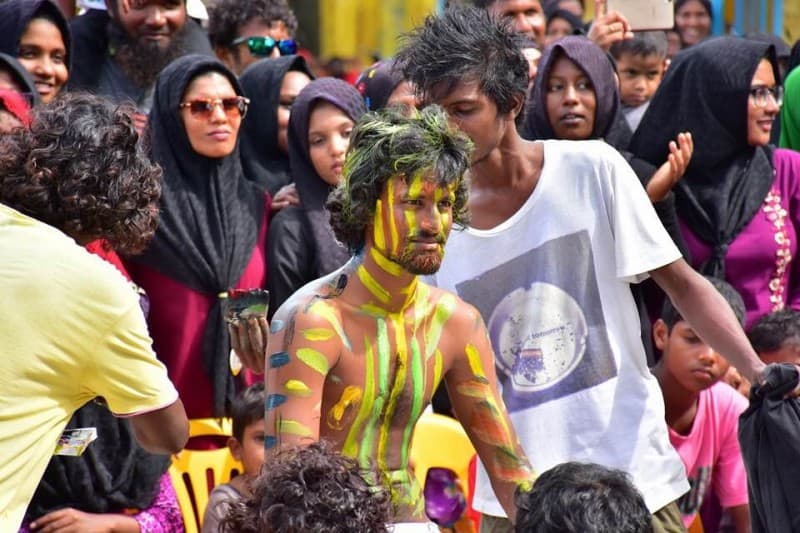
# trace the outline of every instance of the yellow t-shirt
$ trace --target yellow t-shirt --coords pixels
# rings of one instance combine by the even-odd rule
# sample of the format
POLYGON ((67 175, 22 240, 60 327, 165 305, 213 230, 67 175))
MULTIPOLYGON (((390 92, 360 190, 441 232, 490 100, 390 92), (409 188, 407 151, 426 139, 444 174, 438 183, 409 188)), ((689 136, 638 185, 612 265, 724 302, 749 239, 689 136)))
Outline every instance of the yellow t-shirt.
POLYGON ((54 451, 58 439, 74 411, 96 396, 105 397, 111 411, 119 415, 132 415, 165 407, 177 401, 177 393, 163 366, 155 357, 137 296, 120 273, 111 265, 86 251, 58 230, 0 204, 0 532, 17 531, 29 502, 54 451))

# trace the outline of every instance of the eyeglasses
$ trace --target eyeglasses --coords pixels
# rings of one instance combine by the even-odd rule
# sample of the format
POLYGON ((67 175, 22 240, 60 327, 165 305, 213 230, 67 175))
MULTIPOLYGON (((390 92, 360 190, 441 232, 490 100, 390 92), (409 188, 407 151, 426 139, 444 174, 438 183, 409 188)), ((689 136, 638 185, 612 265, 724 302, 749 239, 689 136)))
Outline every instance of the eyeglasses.
POLYGON ((778 106, 782 106, 783 96, 783 89, 780 85, 773 88, 761 87, 750 88, 749 94, 756 106, 762 108, 767 106, 770 96, 778 106))
POLYGON ((236 46, 246 42, 251 55, 265 57, 270 55, 277 45, 277 47, 281 56, 296 54, 298 47, 296 41, 292 39, 276 40, 271 37, 252 36, 250 37, 240 37, 231 42, 231 46, 236 46))
POLYGON ((192 116, 209 119, 218 105, 224 112, 229 118, 244 117, 246 114, 250 100, 242 96, 214 100, 206 99, 199 99, 181 103, 179 108, 188 108, 192 116))

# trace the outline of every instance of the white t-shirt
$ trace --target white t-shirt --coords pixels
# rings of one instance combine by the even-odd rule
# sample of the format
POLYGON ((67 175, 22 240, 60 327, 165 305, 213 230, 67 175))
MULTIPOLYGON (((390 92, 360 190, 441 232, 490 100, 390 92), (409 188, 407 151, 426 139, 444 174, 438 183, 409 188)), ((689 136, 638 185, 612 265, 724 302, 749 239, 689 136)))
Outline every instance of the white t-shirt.
MULTIPOLYGON (((486 322, 494 349, 503 398, 526 453, 538 473, 567 461, 593 462, 629 472, 652 513, 688 491, 684 467, 669 441, 661 392, 648 368, 640 335, 639 321, 628 283, 645 280, 649 271, 676 261, 681 256, 660 222, 635 174, 617 151, 601 141, 544 141, 544 164, 538 184, 519 212, 491 230, 453 229, 441 268, 432 281, 477 307, 486 322)), ((485 514, 504 516, 481 464, 478 473, 474 507, 485 514)))

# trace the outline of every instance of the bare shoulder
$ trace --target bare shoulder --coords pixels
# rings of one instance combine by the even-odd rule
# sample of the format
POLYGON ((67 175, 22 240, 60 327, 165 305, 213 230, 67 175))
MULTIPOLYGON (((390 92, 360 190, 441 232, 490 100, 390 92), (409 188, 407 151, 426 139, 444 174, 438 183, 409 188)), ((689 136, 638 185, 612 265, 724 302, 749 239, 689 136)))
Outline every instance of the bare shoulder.
POLYGON ((465 332, 469 331, 482 330, 484 326, 483 320, 478 310, 472 305, 468 303, 452 292, 437 287, 427 286, 430 293, 430 301, 434 304, 433 312, 438 316, 447 319, 447 327, 456 330, 465 332))
POLYGON ((324 341, 330 345, 338 340, 345 341, 341 308, 335 295, 331 295, 328 282, 324 278, 306 285, 298 291, 280 307, 273 317, 270 327, 271 333, 276 335, 283 347, 307 340, 324 341))

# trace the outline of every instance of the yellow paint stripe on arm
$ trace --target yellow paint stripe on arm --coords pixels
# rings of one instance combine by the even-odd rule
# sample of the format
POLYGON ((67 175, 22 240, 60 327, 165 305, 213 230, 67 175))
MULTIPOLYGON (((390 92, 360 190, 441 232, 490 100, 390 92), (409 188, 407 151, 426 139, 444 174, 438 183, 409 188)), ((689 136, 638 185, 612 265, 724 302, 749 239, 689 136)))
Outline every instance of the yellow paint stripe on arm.
POLYGON ((325 377, 329 370, 329 363, 325 355, 318 351, 310 348, 299 348, 296 352, 296 357, 307 366, 325 377))
POLYGON ((290 379, 284 383, 284 389, 288 396, 289 395, 299 397, 303 397, 303 398, 312 396, 313 392, 303 381, 298 380, 294 379, 290 379))
POLYGON ((471 344, 467 344, 465 349, 471 371, 475 377, 481 381, 485 381, 487 380, 480 356, 476 348, 471 344))
POLYGON ((300 422, 293 420, 284 420, 286 419, 280 421, 279 430, 282 435, 285 434, 308 438, 312 438, 313 434, 310 428, 300 422))
POLYGON ((325 328, 310 328, 302 331, 303 337, 307 340, 314 342, 325 341, 329 340, 335 336, 335 332, 329 329, 325 328))

